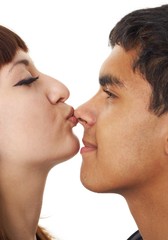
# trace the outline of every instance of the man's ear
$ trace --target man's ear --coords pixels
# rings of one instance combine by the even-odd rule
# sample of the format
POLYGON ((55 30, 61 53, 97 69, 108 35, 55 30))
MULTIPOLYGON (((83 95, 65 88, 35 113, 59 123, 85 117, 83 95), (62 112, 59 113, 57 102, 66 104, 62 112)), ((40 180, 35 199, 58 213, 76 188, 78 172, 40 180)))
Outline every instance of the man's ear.
POLYGON ((164 127, 163 125, 163 130, 164 144, 164 150, 166 155, 168 156, 168 114, 165 114, 163 122, 164 127))
POLYGON ((164 154, 168 156, 168 113, 164 113, 163 115, 159 117, 159 132, 160 144, 161 149, 159 150, 163 149, 164 153, 164 154))
POLYGON ((164 150, 165 148, 165 153, 168 157, 168 133, 165 139, 165 143, 164 150))

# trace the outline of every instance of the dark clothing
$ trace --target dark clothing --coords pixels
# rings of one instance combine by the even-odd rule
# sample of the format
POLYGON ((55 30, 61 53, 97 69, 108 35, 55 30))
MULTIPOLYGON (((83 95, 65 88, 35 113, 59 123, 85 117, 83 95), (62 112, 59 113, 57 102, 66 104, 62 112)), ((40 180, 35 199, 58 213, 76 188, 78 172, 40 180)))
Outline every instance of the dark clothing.
POLYGON ((135 233, 130 236, 127 240, 143 240, 143 239, 140 234, 139 231, 136 231, 135 233))

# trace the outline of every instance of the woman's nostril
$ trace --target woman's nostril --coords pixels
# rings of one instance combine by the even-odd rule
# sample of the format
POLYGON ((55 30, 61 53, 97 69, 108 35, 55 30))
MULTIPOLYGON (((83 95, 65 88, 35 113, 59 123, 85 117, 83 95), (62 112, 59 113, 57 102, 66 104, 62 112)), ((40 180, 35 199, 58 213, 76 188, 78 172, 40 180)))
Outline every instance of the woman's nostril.
POLYGON ((60 100, 59 98, 57 102, 63 102, 64 103, 67 99, 68 98, 61 97, 60 100))

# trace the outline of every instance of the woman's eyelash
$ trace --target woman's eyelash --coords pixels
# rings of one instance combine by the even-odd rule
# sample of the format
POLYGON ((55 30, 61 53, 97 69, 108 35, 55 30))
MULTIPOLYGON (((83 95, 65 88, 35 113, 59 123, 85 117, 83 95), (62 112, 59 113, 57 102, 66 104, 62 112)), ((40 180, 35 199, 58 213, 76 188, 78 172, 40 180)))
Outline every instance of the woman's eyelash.
POLYGON ((40 77, 38 76, 36 77, 31 77, 27 79, 24 79, 16 83, 14 86, 17 86, 28 85, 32 83, 38 79, 40 77))
POLYGON ((111 92, 107 90, 103 90, 108 96, 108 98, 117 98, 117 96, 111 92))

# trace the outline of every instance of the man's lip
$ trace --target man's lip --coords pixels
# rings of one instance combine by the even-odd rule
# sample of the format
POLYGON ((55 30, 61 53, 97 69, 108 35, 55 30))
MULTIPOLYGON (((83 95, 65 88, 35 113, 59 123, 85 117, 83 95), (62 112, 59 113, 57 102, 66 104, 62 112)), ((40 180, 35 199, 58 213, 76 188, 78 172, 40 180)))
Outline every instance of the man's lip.
POLYGON ((95 147, 97 146, 84 139, 82 139, 82 143, 83 141, 84 146, 89 147, 97 148, 95 147))
POLYGON ((84 145, 85 146, 81 148, 80 151, 81 155, 83 153, 94 151, 97 149, 97 146, 83 139, 82 141, 84 145))

